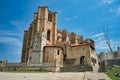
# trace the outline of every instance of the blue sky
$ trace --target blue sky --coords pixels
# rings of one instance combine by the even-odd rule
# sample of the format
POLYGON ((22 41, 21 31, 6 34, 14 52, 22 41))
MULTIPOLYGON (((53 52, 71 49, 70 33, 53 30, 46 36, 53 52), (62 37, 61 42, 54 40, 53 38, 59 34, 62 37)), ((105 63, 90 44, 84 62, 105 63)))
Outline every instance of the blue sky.
POLYGON ((109 33, 109 37, 114 51, 115 50, 116 50, 118 45, 120 45, 120 0, 0 0, 0 59, 6 59, 10 62, 20 62, 21 58, 21 51, 22 47, 23 35, 24 30, 28 28, 31 22, 33 21, 34 13, 38 11, 38 6, 48 6, 50 10, 54 12, 58 12, 58 28, 63 30, 64 29, 68 30, 70 32, 75 32, 80 35, 83 35, 85 39, 86 38, 92 38, 94 41, 95 39, 97 52, 98 53, 102 51, 109 51, 108 47, 105 43, 105 42, 100 39, 100 35, 101 36, 105 35, 101 32, 98 31, 101 30, 104 25, 107 29, 108 28, 109 33))

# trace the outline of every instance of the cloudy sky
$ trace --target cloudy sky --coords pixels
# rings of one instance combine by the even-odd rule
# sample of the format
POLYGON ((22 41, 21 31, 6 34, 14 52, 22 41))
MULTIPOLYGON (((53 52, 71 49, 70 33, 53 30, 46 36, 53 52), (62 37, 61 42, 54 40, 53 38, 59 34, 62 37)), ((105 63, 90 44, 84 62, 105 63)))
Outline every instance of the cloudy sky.
POLYGON ((33 19, 34 12, 37 12, 38 10, 38 6, 48 6, 50 10, 54 12, 58 12, 58 28, 62 30, 65 29, 69 31, 70 32, 75 32, 80 35, 83 35, 85 39, 86 38, 93 38, 91 39, 95 40, 96 44, 97 53, 104 51, 108 52, 109 51, 108 47, 105 43, 101 38, 105 34, 102 32, 102 28, 104 27, 108 29, 109 36, 110 40, 113 50, 115 50, 118 48, 116 47, 120 45, 120 0, 0 0, 0 59, 6 59, 10 62, 20 62, 21 58, 21 51, 22 47, 23 35, 24 30, 28 28, 33 19))

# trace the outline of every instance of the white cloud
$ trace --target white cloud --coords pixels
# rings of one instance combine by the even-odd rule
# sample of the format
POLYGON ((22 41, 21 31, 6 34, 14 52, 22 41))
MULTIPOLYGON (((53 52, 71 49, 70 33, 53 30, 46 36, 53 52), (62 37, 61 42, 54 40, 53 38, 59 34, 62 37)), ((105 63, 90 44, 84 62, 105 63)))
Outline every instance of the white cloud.
POLYGON ((60 14, 62 11, 60 10, 56 11, 60 14))
POLYGON ((17 28, 17 29, 24 30, 26 29, 29 23, 28 21, 23 21, 17 20, 13 20, 9 22, 11 23, 10 24, 17 28))
POLYGON ((93 36, 94 37, 101 37, 105 34, 104 33, 100 33, 93 36))
POLYGON ((109 12, 115 13, 116 15, 120 16, 120 6, 114 9, 110 9, 109 12))
MULTIPOLYGON (((106 40, 102 39, 101 39, 104 35, 104 33, 101 33, 94 35, 91 37, 95 40, 96 44, 95 43, 97 51, 106 51, 104 52, 108 51, 106 52, 110 51, 108 46, 106 42, 108 42, 106 40)), ((110 39, 110 41, 109 41, 112 49, 114 50, 112 51, 116 51, 118 46, 120 46, 120 38, 116 38, 118 39, 110 39)))
POLYGON ((68 21, 73 20, 77 18, 78 18, 78 16, 75 16, 67 18, 64 20, 68 21))
POLYGON ((115 48, 116 47, 120 46, 120 38, 116 39, 112 39, 111 42, 111 46, 112 44, 115 48))
POLYGON ((78 16, 74 16, 74 18, 78 18, 78 16))
POLYGON ((7 30, 0 30, 0 36, 22 36, 22 33, 20 32, 13 31, 7 30))
POLYGON ((120 15, 120 5, 116 10, 116 14, 119 15, 120 15))
POLYGON ((112 0, 103 0, 101 1, 105 4, 110 4, 114 1, 112 0))
POLYGON ((107 44, 103 41, 100 41, 96 43, 96 49, 102 49, 103 50, 108 49, 108 48, 107 44))
POLYGON ((113 9, 109 9, 109 12, 114 12, 114 10, 113 9))
POLYGON ((19 38, 17 37, 21 37, 22 34, 14 31, 15 32, 8 30, 0 30, 0 44, 4 44, 6 46, 5 50, 9 52, 6 53, 15 54, 21 54, 22 44, 22 40, 19 38))
POLYGON ((18 39, 14 37, 1 36, 0 37, 0 43, 1 43, 13 46, 17 46, 17 47, 21 45, 21 41, 18 39))
POLYGON ((96 49, 99 50, 104 50, 108 49, 108 47, 106 43, 104 43, 106 42, 101 39, 104 35, 104 33, 100 33, 93 35, 92 38, 98 38, 96 39, 95 39, 96 45, 96 49))
POLYGON ((72 19, 71 18, 67 18, 64 20, 68 21, 72 19))
MULTIPOLYGON (((107 52, 110 51, 108 45, 107 46, 106 41, 98 39, 95 39, 96 45, 95 43, 97 51, 102 51, 105 52, 103 51, 107 52)), ((110 42, 111 47, 113 51, 116 51, 118 46, 120 46, 120 38, 116 39, 111 39, 110 42)))
POLYGON ((18 28, 22 27, 23 23, 20 21, 16 21, 18 20, 14 21, 10 21, 10 23, 14 26, 18 28))
MULTIPOLYGON (((3 48, 2 45, 0 49, 4 49, 5 50, 1 52, 4 53, 5 51, 5 54, 9 54, 9 56, 11 55, 12 57, 14 55, 16 57, 14 57, 10 60, 10 58, 8 60, 8 61, 14 61, 17 60, 18 58, 19 63, 20 62, 20 58, 22 49, 22 43, 23 39, 22 41, 24 31, 23 30, 27 29, 28 23, 29 25, 29 20, 27 19, 26 21, 22 20, 24 21, 17 20, 13 20, 9 22, 10 26, 11 24, 13 28, 14 26, 14 30, 7 30, 9 29, 0 30, 0 46, 1 44, 5 46, 3 48), (17 59, 15 58, 17 57, 17 59)), ((7 59, 8 57, 5 56, 7 55, 3 55, 2 58, 6 58, 7 59)), ((7 25, 1 25, 5 27, 7 26, 8 27, 7 25)))
POLYGON ((12 62, 17 60, 17 62, 20 62, 21 53, 22 49, 22 42, 21 37, 24 35, 20 32, 8 30, 0 30, 0 44, 3 44, 5 46, 0 48, 0 49, 4 49, 5 50, 0 52, 4 53, 5 51, 5 54, 9 54, 9 59, 6 55, 2 55, 1 59, 2 58, 4 58, 8 60, 8 62, 12 62))
MULTIPOLYGON (((10 62, 15 61, 15 60, 17 56, 18 61, 17 59, 17 62, 20 62, 20 58, 22 49, 22 40, 21 42, 18 38, 5 36, 0 36, 0 44, 4 44, 5 45, 4 49, 7 54, 9 54, 9 56, 13 55, 16 57, 11 58, 11 61, 9 57, 9 59, 6 59, 10 62)), ((5 55, 4 54, 3 58, 7 57, 5 55)), ((2 50, 2 52, 3 52, 3 51, 2 50)))
POLYGON ((99 40, 103 40, 102 39, 104 35, 104 33, 99 33, 94 35, 93 34, 92 38, 99 38, 99 40))

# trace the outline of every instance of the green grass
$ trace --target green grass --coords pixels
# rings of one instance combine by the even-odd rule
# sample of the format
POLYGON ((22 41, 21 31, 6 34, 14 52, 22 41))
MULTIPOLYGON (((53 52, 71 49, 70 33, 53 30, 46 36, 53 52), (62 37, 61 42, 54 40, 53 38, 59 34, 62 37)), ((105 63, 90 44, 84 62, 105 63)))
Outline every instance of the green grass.
POLYGON ((120 73, 120 67, 115 67, 117 68, 114 68, 110 70, 107 72, 105 73, 113 80, 120 80, 120 77, 117 77, 116 75, 119 71, 120 73))

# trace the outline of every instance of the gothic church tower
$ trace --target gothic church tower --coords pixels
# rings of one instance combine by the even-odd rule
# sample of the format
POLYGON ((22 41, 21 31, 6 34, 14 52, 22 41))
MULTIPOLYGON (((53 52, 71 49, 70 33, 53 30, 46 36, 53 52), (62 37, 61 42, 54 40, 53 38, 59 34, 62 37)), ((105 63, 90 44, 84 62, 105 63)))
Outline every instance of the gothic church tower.
POLYGON ((47 9, 49 8, 45 6, 43 7, 39 7, 38 9, 38 13, 34 13, 34 20, 31 24, 29 29, 24 32, 23 48, 22 51, 22 58, 21 62, 24 63, 38 63, 43 62, 43 47, 49 45, 54 45, 56 44, 57 36, 57 14, 56 12, 52 12, 47 9))

